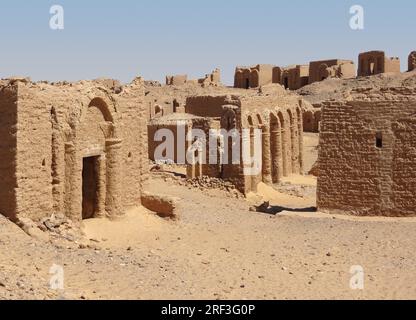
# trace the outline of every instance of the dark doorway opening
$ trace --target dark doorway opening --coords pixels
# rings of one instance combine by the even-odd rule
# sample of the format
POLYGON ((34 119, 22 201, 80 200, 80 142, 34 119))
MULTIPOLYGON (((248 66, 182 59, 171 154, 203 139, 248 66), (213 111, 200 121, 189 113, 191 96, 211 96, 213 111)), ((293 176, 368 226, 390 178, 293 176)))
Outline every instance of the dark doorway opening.
POLYGON ((381 132, 377 132, 376 135, 376 147, 380 149, 381 148, 383 148, 383 136, 381 132))
POLYGON ((289 87, 289 80, 286 76, 286 78, 284 78, 284 85, 285 89, 288 89, 289 87))
POLYGON ((245 84, 246 89, 249 89, 250 87, 250 81, 247 77, 245 84))
POLYGON ((94 218, 98 207, 98 203, 97 202, 98 198, 99 180, 99 156, 94 157, 88 157, 83 159, 82 182, 82 218, 87 219, 94 218))

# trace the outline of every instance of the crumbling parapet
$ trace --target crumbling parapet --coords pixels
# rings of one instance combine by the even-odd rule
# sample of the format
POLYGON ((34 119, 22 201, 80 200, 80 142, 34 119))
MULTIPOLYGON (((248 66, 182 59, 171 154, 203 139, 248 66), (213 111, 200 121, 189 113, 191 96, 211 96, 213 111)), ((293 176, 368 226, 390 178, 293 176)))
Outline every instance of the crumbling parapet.
POLYGON ((166 76, 166 85, 177 86, 184 85, 188 80, 188 76, 186 75, 176 75, 170 76, 166 76))
POLYGON ((342 60, 334 59, 332 60, 316 61, 310 62, 309 67, 309 84, 310 84, 324 80, 328 78, 333 78, 350 79, 356 77, 356 68, 354 62, 349 60, 342 60))

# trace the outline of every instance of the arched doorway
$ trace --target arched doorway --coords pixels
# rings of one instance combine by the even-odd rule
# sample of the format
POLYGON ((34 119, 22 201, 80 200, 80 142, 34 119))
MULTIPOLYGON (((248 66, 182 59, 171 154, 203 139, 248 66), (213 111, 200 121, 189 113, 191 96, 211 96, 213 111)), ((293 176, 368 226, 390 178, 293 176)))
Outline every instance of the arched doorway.
POLYGON ((95 98, 83 109, 78 123, 73 129, 72 139, 65 144, 65 210, 68 216, 74 219, 87 219, 106 215, 112 217, 121 214, 121 164, 122 160, 121 149, 121 140, 117 138, 115 122, 107 102, 100 98, 95 98))

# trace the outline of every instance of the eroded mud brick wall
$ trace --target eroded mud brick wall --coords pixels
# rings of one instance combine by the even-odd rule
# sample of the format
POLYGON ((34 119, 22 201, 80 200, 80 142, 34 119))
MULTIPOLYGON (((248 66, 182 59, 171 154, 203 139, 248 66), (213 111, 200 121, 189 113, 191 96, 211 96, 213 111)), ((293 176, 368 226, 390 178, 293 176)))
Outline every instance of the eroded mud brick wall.
POLYGON ((324 104, 321 126, 319 160, 318 194, 317 199, 319 209, 325 211, 339 211, 355 215, 373 215, 400 216, 415 215, 416 197, 415 180, 416 139, 415 126, 416 102, 414 98, 415 91, 405 88, 397 89, 384 89, 380 91, 372 91, 356 94, 347 102, 332 102, 324 104))
POLYGON ((123 187, 123 203, 126 208, 140 204, 141 192, 143 183, 148 179, 148 170, 147 143, 148 139, 147 124, 147 120, 149 116, 144 99, 144 91, 142 79, 137 79, 129 85, 125 87, 122 94, 116 96, 116 100, 119 107, 119 111, 122 115, 121 123, 122 143, 123 150, 122 154, 124 163, 123 179, 122 183, 123 187))
POLYGON ((17 128, 17 85, 10 85, 1 88, 0 91, 0 147, 0 175, 1 179, 0 196, 0 213, 13 219, 16 211, 16 197, 15 193, 16 181, 16 150, 17 128))
POLYGON ((48 98, 43 94, 38 95, 39 91, 30 83, 19 82, 16 84, 18 89, 17 110, 17 137, 16 160, 17 164, 16 169, 16 215, 38 219, 53 213, 52 178, 52 134, 51 109, 54 103, 60 103, 52 95, 48 98))
POLYGON ((359 58, 358 76, 369 76, 382 73, 386 73, 391 72, 400 73, 400 59, 396 57, 389 58, 383 51, 372 51, 370 52, 365 52, 360 54, 358 60, 359 58))
POLYGON ((236 102, 238 101, 238 97, 234 96, 220 95, 208 95, 204 96, 198 96, 188 97, 186 101, 186 106, 185 108, 187 113, 202 117, 208 117, 221 118, 224 112, 223 107, 225 105, 236 102))
POLYGON ((310 62, 309 67, 309 84, 321 81, 327 78, 334 77, 343 78, 347 79, 356 77, 356 69, 355 64, 351 61, 345 60, 341 60, 333 59, 335 60, 318 61, 314 61, 310 62))

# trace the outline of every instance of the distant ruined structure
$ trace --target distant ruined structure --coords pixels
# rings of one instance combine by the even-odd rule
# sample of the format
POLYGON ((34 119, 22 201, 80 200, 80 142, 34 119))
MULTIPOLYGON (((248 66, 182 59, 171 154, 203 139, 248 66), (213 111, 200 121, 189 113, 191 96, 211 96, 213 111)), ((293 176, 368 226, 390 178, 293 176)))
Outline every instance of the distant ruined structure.
MULTIPOLYGON (((287 92, 279 86, 271 85, 262 88, 261 92, 253 92, 242 94, 222 94, 191 96, 186 100, 186 114, 160 118, 150 123, 149 128, 149 140, 158 129, 175 127, 175 140, 177 136, 177 131, 182 125, 182 131, 188 132, 192 129, 201 129, 208 138, 212 129, 218 130, 223 129, 229 132, 236 130, 240 133, 240 140, 235 141, 230 137, 217 136, 217 147, 214 155, 209 153, 203 154, 196 150, 194 155, 195 159, 200 159, 194 164, 188 164, 187 174, 189 179, 204 176, 210 176, 232 182, 244 194, 257 190, 258 182, 271 183, 279 183, 283 177, 293 174, 303 174, 303 132, 302 107, 305 102, 295 95, 287 92), (250 154, 254 156, 254 128, 262 131, 260 146, 262 157, 258 162, 261 166, 257 175, 247 175, 245 169, 246 165, 241 161, 237 164, 232 162, 233 143, 238 143, 240 152, 243 150, 242 129, 247 129, 250 133, 250 154), (227 163, 221 163, 220 159, 225 148, 229 157, 227 163), (217 164, 210 164, 209 157, 217 157, 217 164), (200 157, 207 157, 202 162, 200 157)), ((194 142, 179 146, 175 143, 174 161, 176 162, 179 148, 189 148, 194 142)), ((206 138, 200 142, 209 150, 210 140, 206 138)), ((155 150, 161 142, 155 142, 149 150, 155 150)), ((242 159, 242 153, 239 158, 242 159)))
POLYGON ((179 86, 184 84, 187 83, 188 79, 188 76, 186 75, 172 75, 174 76, 169 75, 167 76, 166 77, 166 85, 175 86, 179 86))
POLYGON ((350 79, 356 77, 356 68, 354 62, 349 60, 340 60, 336 59, 332 60, 314 61, 309 63, 309 84, 310 84, 324 80, 328 78, 333 78, 350 79))
MULTIPOLYGON (((310 62, 309 65, 293 65, 285 67, 280 67, 267 64, 259 64, 255 66, 247 67, 237 67, 235 71, 234 80, 234 88, 240 88, 245 89, 258 88, 264 85, 271 84, 280 84, 290 90, 297 90, 307 85, 330 78, 349 79, 360 77, 369 76, 384 73, 400 73, 400 59, 396 57, 392 58, 387 57, 383 51, 370 51, 359 54, 359 60, 358 73, 353 61, 349 60, 335 59, 315 61, 310 62)), ((412 52, 409 56, 409 71, 414 70, 416 65, 416 53, 412 52)))
POLYGON ((249 67, 237 67, 235 72, 234 85, 235 88, 249 89, 250 88, 257 88, 262 86, 268 84, 272 83, 273 79, 273 69, 276 68, 272 65, 264 64, 260 64, 255 66, 249 67))
POLYGON ((400 73, 400 59, 396 57, 390 58, 386 56, 385 52, 381 51, 369 51, 371 52, 360 53, 359 58, 358 76, 361 77, 375 75, 377 74, 393 72, 400 73))
POLYGON ((212 73, 208 74, 207 74, 202 78, 195 80, 188 80, 188 75, 182 75, 166 76, 166 85, 171 86, 179 86, 183 85, 187 83, 199 84, 204 87, 207 86, 217 86, 221 85, 221 72, 217 67, 212 73))
POLYGON ((414 51, 410 53, 408 59, 408 70, 409 72, 415 70, 416 68, 416 51, 414 51))
POLYGON ((243 89, 258 88, 264 85, 271 84, 280 84, 290 90, 296 90, 301 88, 306 85, 329 78, 354 78, 356 75, 355 65, 352 61, 335 59, 330 60, 310 62, 310 65, 296 65, 285 67, 281 67, 270 65, 261 64, 250 67, 237 67, 235 72, 234 81, 234 87, 243 89))
POLYGON ((320 138, 319 159, 319 170, 317 200, 318 209, 322 211, 341 212, 353 215, 388 216, 416 216, 416 196, 416 92, 415 88, 401 87, 393 88, 357 90, 345 101, 327 102, 323 109, 320 138))
POLYGON ((14 221, 19 218, 28 218, 38 220, 56 214, 63 214, 74 221, 90 218, 105 216, 113 218, 123 214, 126 208, 140 205, 141 186, 147 175, 147 133, 146 128, 147 110, 144 103, 143 81, 139 78, 122 88, 112 80, 82 81, 75 83, 48 84, 43 82, 33 83, 27 79, 13 79, 0 81, 0 149, 1 157, 0 174, 3 182, 0 191, 0 212, 14 221))
POLYGON ((309 66, 305 65, 297 65, 295 66, 287 67, 282 69, 281 84, 287 89, 292 90, 296 90, 308 84, 309 80, 309 66))

